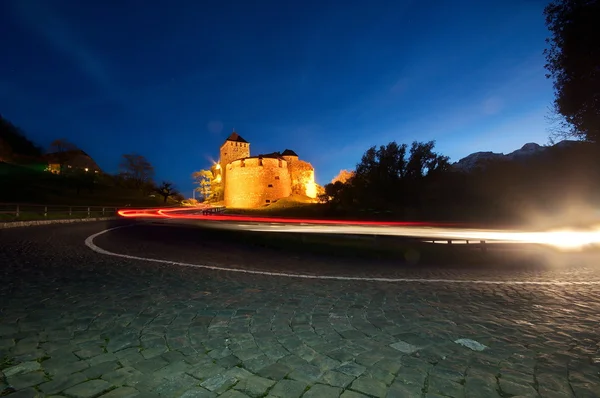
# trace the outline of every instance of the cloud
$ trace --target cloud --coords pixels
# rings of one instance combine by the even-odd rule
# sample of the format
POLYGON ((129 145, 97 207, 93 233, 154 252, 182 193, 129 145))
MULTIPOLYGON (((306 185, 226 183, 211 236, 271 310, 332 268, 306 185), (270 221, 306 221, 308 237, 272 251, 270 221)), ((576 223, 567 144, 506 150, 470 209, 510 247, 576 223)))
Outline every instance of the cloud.
POLYGON ((207 123, 207 129, 210 133, 214 135, 218 135, 222 132, 223 128, 224 127, 222 122, 218 120, 214 120, 207 123))

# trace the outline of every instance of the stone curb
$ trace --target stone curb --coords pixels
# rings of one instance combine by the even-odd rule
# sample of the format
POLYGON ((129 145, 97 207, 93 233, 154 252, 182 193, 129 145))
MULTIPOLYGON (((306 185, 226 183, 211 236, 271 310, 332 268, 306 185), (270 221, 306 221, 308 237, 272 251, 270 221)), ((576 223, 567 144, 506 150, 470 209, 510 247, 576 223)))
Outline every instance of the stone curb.
POLYGON ((43 220, 27 221, 4 222, 0 223, 0 229, 12 228, 15 227, 24 227, 45 225, 56 224, 63 224, 81 222, 106 221, 119 219, 119 217, 98 217, 96 218, 70 219, 43 220))

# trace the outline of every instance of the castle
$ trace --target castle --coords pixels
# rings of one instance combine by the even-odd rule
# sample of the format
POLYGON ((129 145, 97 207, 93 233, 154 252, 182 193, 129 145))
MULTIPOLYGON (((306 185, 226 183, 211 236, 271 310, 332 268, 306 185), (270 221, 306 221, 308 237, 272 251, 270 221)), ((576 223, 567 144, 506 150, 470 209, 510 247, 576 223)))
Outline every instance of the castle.
POLYGON ((281 153, 277 152, 255 156, 250 156, 250 143, 234 131, 220 148, 220 158, 216 168, 220 175, 216 176, 215 180, 220 181, 224 190, 224 198, 225 206, 233 208, 254 208, 267 205, 292 194, 298 194, 313 198, 317 198, 317 187, 315 183, 314 168, 310 163, 300 160, 298 156, 294 151, 287 149, 281 153))

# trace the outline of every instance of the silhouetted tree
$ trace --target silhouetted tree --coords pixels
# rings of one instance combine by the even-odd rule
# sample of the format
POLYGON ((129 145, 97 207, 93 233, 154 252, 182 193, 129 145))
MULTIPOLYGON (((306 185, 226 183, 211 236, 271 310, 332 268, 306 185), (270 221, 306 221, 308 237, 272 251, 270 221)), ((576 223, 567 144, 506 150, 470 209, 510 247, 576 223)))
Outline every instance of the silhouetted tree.
POLYGON ((168 198, 173 196, 180 195, 179 193, 171 182, 163 181, 160 185, 155 188, 156 192, 163 197, 164 201, 164 203, 166 203, 168 198))
POLYGON ((571 135, 597 143, 600 138, 600 41, 597 37, 600 23, 600 0, 554 0, 545 9, 546 24, 552 35, 547 41, 551 45, 545 52, 547 62, 546 68, 549 72, 546 77, 553 79, 555 92, 554 111, 564 117, 563 125, 571 135))
POLYGON ((154 169, 150 162, 143 156, 138 154, 132 153, 134 154, 124 154, 120 167, 121 178, 132 187, 136 189, 147 189, 152 186, 154 174, 154 169))

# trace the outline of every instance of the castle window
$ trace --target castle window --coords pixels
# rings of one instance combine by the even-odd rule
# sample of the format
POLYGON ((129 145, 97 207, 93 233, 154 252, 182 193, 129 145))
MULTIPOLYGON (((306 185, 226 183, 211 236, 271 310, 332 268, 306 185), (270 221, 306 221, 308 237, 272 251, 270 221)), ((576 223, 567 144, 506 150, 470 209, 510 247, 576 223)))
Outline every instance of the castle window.
POLYGON ((268 199, 267 198, 266 203, 270 203, 272 202, 268 199))
POLYGON ((245 167, 245 161, 243 158, 241 161, 241 167, 245 167))
POLYGON ((263 166, 263 159, 261 158, 259 158, 258 163, 259 166, 263 166))
POLYGON ((275 180, 280 180, 280 176, 275 176, 275 180))
POLYGON ((268 184, 268 187, 271 188, 273 187, 273 184, 268 184))
POLYGON ((282 165, 282 160, 280 159, 278 159, 278 167, 280 167, 281 169, 282 165))

